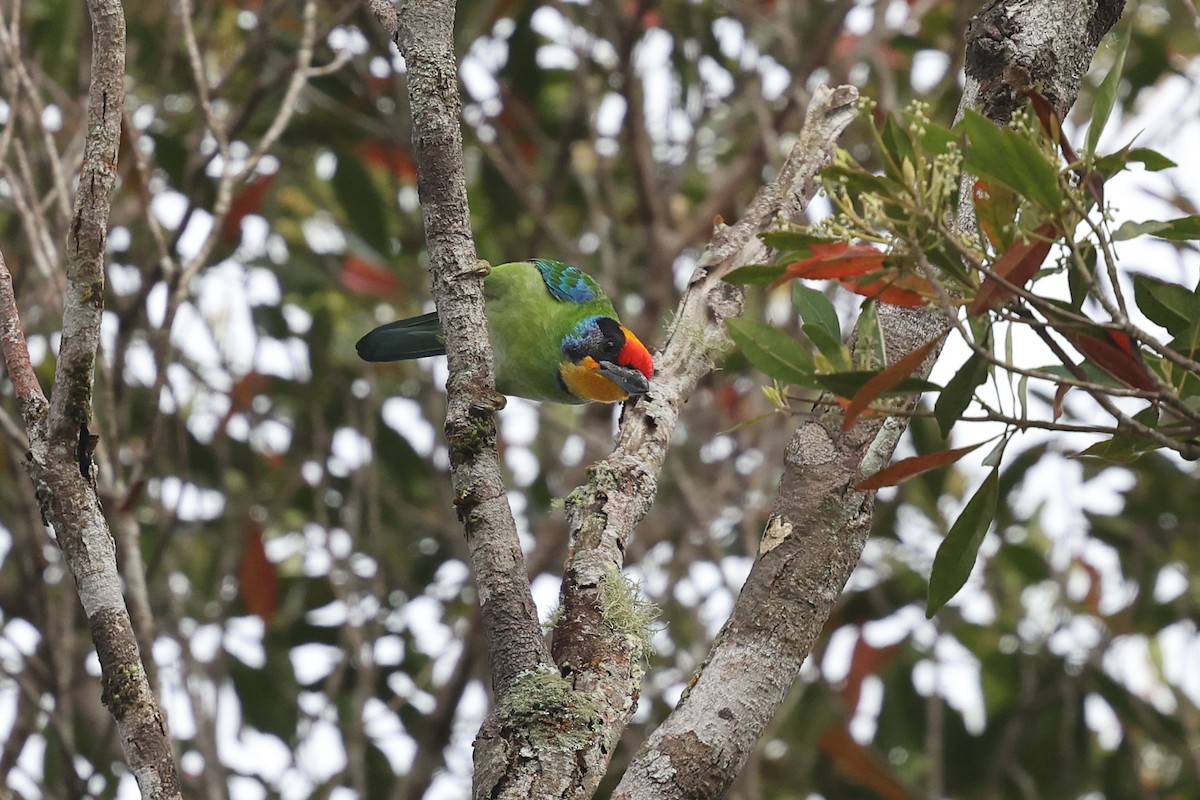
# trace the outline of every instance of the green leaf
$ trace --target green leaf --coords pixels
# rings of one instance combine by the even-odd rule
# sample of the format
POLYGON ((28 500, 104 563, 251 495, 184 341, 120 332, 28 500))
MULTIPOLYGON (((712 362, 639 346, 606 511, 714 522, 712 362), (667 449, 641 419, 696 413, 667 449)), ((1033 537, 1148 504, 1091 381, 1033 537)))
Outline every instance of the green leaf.
POLYGON ((1200 239, 1200 216, 1193 215, 1164 221, 1152 220, 1141 222, 1127 222, 1120 226, 1113 234, 1113 239, 1117 241, 1133 239, 1143 235, 1151 235, 1168 240, 1183 241, 1200 239))
POLYGON ((338 154, 337 169, 332 180, 332 185, 337 201, 342 208, 351 230, 355 232, 378 254, 385 257, 392 253, 384 209, 389 206, 385 204, 372 178, 356 156, 344 150, 338 154))
POLYGON ((953 525, 936 553, 931 573, 928 594, 926 616, 931 619, 964 585, 975 563, 978 550, 995 515, 998 495, 998 470, 994 469, 983 482, 953 525))
POLYGON ((897 181, 903 179, 901 172, 903 162, 907 161, 915 167, 916 159, 913 143, 909 137, 906 129, 899 124, 894 115, 888 114, 885 119, 881 135, 881 139, 884 150, 890 158, 889 170, 897 181))
POLYGON ((1069 307, 1071 311, 1079 312, 1093 285, 1097 261, 1097 250, 1091 242, 1083 242, 1080 248, 1083 263, 1082 267, 1077 266, 1073 260, 1068 262, 1068 283, 1070 302, 1069 307))
POLYGON ((769 285, 782 277, 786 269, 786 265, 758 264, 751 264, 734 269, 722 278, 723 281, 733 284, 750 285, 769 285))
POLYGON ((1146 170, 1154 172, 1176 167, 1177 163, 1155 150, 1148 148, 1134 148, 1126 153, 1126 162, 1142 163, 1146 170))
POLYGON ((944 155, 950 151, 950 145, 957 142, 957 138, 953 132, 943 126, 931 121, 922 121, 921 126, 922 131, 919 135, 921 146, 929 153, 933 155, 944 155))
POLYGON ((229 675, 240 700, 243 719, 249 725, 263 732, 274 734, 286 742, 292 740, 295 735, 298 722, 298 711, 295 704, 296 690, 294 678, 286 648, 277 646, 266 648, 267 660, 263 667, 252 667, 235 658, 229 659, 229 675))
POLYGON ((853 353, 853 363, 855 367, 869 371, 874 370, 880 365, 886 363, 886 356, 884 348, 884 339, 874 299, 867 299, 860 307, 857 329, 858 338, 853 353))
POLYGON ((1087 150, 1094 153, 1102 131, 1108 120, 1114 106, 1132 30, 1132 26, 1126 26, 1123 36, 1116 45, 1116 54, 1112 67, 1096 90, 1092 116, 1087 135, 1086 146, 1087 150))
POLYGON ((935 403, 934 414, 943 438, 948 437, 951 428, 962 415, 971 402, 976 388, 985 381, 989 372, 989 363, 977 353, 973 353, 956 374, 946 385, 935 403))
POLYGON ((804 230, 783 230, 763 233, 759 237, 767 247, 786 252, 799 251, 808 251, 813 243, 827 243, 838 241, 827 236, 817 235, 804 230))
POLYGON ((832 370, 849 370, 851 366, 851 355, 848 347, 844 344, 839 335, 834 334, 820 326, 806 323, 802 327, 803 332, 812 342, 819 352, 828 362, 832 370))
POLYGON ((824 329, 841 343, 841 330, 839 318, 833 304, 823 292, 809 287, 800 281, 793 281, 792 298, 793 304, 804 323, 824 329))
POLYGON ((1058 169, 1050 163, 1041 148, 1024 138, 1014 130, 1000 127, 972 109, 967 109, 960 123, 967 134, 970 144, 965 153, 964 168, 978 177, 1004 185, 1031 200, 1049 213, 1058 213, 1063 198, 1058 181, 1058 169))
MULTIPOLYGON (((1132 433, 1119 433, 1109 439, 1099 442, 1072 456, 1074 458, 1096 458, 1110 463, 1127 464, 1134 462, 1145 453, 1160 449, 1161 445, 1154 441, 1132 433)), ((1134 415, 1133 419, 1151 428, 1157 428, 1159 421, 1159 411, 1157 407, 1151 406, 1134 415)))
POLYGON ((1163 327, 1175 337, 1183 336, 1200 319, 1200 297, 1194 292, 1181 285, 1163 281, 1145 274, 1134 274, 1133 279, 1136 305, 1150 320, 1163 327))
POLYGON ((726 320, 727 327, 735 344, 753 365, 771 377, 787 383, 816 389, 813 377, 814 366, 810 357, 796 340, 786 333, 766 324, 743 318, 731 318, 726 320))

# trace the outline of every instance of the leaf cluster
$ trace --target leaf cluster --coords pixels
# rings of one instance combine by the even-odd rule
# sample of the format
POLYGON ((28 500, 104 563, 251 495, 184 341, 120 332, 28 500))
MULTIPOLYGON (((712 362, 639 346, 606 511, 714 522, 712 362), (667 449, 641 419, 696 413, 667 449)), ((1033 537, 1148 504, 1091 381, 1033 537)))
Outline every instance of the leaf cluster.
MULTIPOLYGON (((790 283, 800 336, 751 320, 730 320, 730 336, 748 359, 777 382, 767 390, 779 410, 824 414, 834 406, 827 393, 842 407, 841 425, 848 430, 863 414, 911 414, 920 393, 937 393, 931 414, 945 438, 963 421, 996 421, 1004 427, 986 464, 994 468, 952 526, 933 566, 927 612, 934 613, 962 587, 995 512, 997 469, 1006 444, 1017 434, 1034 428, 1095 434, 1101 440, 1076 454, 1121 463, 1150 450, 1170 449, 1191 460, 1200 456, 1200 286, 1181 285, 1140 271, 1128 274, 1118 262, 1115 243, 1144 235, 1186 243, 1200 238, 1200 216, 1129 223, 1112 232, 1104 193, 1108 181, 1137 164, 1154 171, 1174 166, 1164 155, 1131 145, 1100 155, 1095 146, 1114 104, 1122 66, 1120 57, 1097 91, 1084 151, 1076 152, 1051 104, 1035 91, 1028 92, 1029 108, 1004 127, 969 109, 952 128, 933 122, 920 102, 871 126, 880 170, 872 170, 842 153, 822 177, 836 213, 819 224, 775 231, 763 239, 780 254, 774 263, 750 266, 729 275, 729 281, 776 286, 790 283), (907 354, 887 354, 874 310, 877 303, 924 308, 945 318, 946 332, 907 354), (858 343, 853 351, 843 342, 835 308, 824 292, 800 282, 823 280, 866 298, 857 321, 858 343), (923 372, 948 335, 965 343, 969 353, 944 386, 928 383, 923 372), (1081 419, 1066 401, 1071 391, 1088 395, 1110 420, 1081 419), (1045 366, 1017 355, 1036 342, 1055 357, 1045 366), (971 187, 967 208, 957 187, 971 187)), ((955 462, 980 444, 906 459, 859 483, 860 491, 890 486, 921 472, 955 462)))

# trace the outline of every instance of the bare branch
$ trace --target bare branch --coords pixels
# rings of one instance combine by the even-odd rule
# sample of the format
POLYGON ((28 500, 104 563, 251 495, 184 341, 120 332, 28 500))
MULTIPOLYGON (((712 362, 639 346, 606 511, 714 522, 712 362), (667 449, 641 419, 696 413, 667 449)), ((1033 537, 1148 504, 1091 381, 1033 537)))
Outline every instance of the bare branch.
POLYGON ((445 337, 449 367, 447 420, 445 424, 458 515, 465 527, 480 600, 491 663, 493 691, 500 699, 518 676, 550 663, 533 601, 526 566, 499 469, 494 411, 504 400, 495 391, 493 360, 483 308, 482 278, 486 272, 477 261, 470 226, 463 161, 456 59, 453 48, 454 3, 449 0, 407 3, 397 12, 389 3, 371 2, 371 8, 403 55, 407 65, 419 194, 423 210, 434 296, 445 337))
POLYGON ((62 337, 49 411, 29 361, 29 356, 19 324, 11 277, 0 260, 0 329, 6 365, 16 387, 30 442, 26 465, 36 488, 44 518, 52 526, 75 580, 101 667, 102 700, 114 717, 125 756, 144 797, 180 798, 180 787, 164 718, 150 688, 121 591, 114 544, 98 500, 92 462, 93 437, 89 434, 93 379, 103 305, 105 245, 116 173, 124 98, 125 20, 120 0, 88 0, 94 41, 83 161, 66 248, 66 289, 62 337))

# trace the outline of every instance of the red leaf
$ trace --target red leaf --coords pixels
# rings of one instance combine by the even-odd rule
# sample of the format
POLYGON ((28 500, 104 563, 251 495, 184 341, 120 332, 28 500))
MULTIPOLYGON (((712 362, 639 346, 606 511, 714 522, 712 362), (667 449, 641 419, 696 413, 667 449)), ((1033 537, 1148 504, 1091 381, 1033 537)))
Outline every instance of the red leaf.
POLYGON ((972 316, 984 313, 1006 303, 1014 294, 999 278, 1014 286, 1023 287, 1039 269, 1045 260, 1058 233, 1057 227, 1052 223, 1045 223, 1036 229, 1034 236, 1027 240, 1014 243, 992 264, 992 271, 996 277, 989 275, 985 277, 968 309, 968 314, 972 316))
POLYGON ((377 296, 387 296, 397 289, 397 279, 393 273, 354 255, 346 255, 342 271, 339 276, 342 284, 350 291, 377 296))
POLYGON ((940 343, 947 334, 943 333, 920 346, 864 383, 849 403, 843 425, 843 430, 850 430, 864 410, 879 396, 895 386, 918 369, 928 356, 940 343))
POLYGON ((362 144, 358 149, 364 161, 374 166, 384 168, 397 177, 408 183, 415 183, 417 176, 417 170, 411 156, 410 148, 393 144, 384 140, 371 140, 362 144))
POLYGON ((812 279, 838 279, 846 277, 868 274, 883 269, 884 254, 869 245, 851 245, 845 242, 815 243, 810 246, 814 256, 788 265, 784 274, 779 283, 795 278, 812 279))
POLYGON ((233 198, 229 210, 221 224, 220 235, 221 240, 226 243, 235 243, 240 241, 242 220, 247 216, 259 212, 271 186, 278 175, 277 171, 271 174, 258 174, 233 198))
POLYGON ((918 474, 954 463, 982 445, 977 444, 971 446, 915 456, 901 460, 877 472, 855 485, 856 491, 866 491, 896 485, 905 480, 918 474))
POLYGON ((238 584, 240 596, 248 611, 261 617, 268 625, 278 609, 279 587, 278 571, 275 564, 267 558, 263 542, 261 525, 249 519, 243 542, 242 560, 238 570, 238 584))
POLYGON ((1065 329, 1061 332, 1087 359, 1113 378, 1131 387, 1147 391, 1155 391, 1156 387, 1144 363, 1139 350, 1134 347, 1126 333, 1099 328, 1087 331, 1065 329))
POLYGON ((918 307, 925 306, 937 292, 929 281, 911 276, 901 276, 896 280, 880 279, 869 283, 865 283, 849 278, 839 279, 839 284, 851 292, 874 299, 880 302, 895 306, 918 307), (924 292, 914 289, 922 282, 928 289, 924 292), (900 285, 900 279, 909 278, 903 283, 914 288, 906 288, 900 285))
POLYGON ((881 757, 857 742, 851 735, 845 725, 837 724, 826 729, 820 739, 820 748, 849 779, 868 789, 883 800, 912 800, 912 796, 881 757))
POLYGON ((878 648, 867 643, 864 637, 860 634, 851 657, 850 667, 845 684, 841 691, 844 706, 848 713, 852 713, 857 709, 863 681, 868 676, 876 673, 891 660, 900 649, 899 644, 878 648))

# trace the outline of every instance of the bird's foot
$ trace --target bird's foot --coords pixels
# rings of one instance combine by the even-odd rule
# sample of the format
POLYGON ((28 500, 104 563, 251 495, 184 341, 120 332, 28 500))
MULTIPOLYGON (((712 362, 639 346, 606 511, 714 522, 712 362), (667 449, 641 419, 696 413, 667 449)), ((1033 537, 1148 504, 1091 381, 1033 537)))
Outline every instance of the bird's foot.
POLYGON ((492 269, 492 265, 488 261, 481 259, 477 259, 475 266, 473 269, 464 274, 464 277, 486 278, 490 273, 492 269))
POLYGON ((490 397, 482 399, 475 405, 479 408, 491 412, 496 412, 504 408, 507 403, 507 397, 497 392, 490 397))

